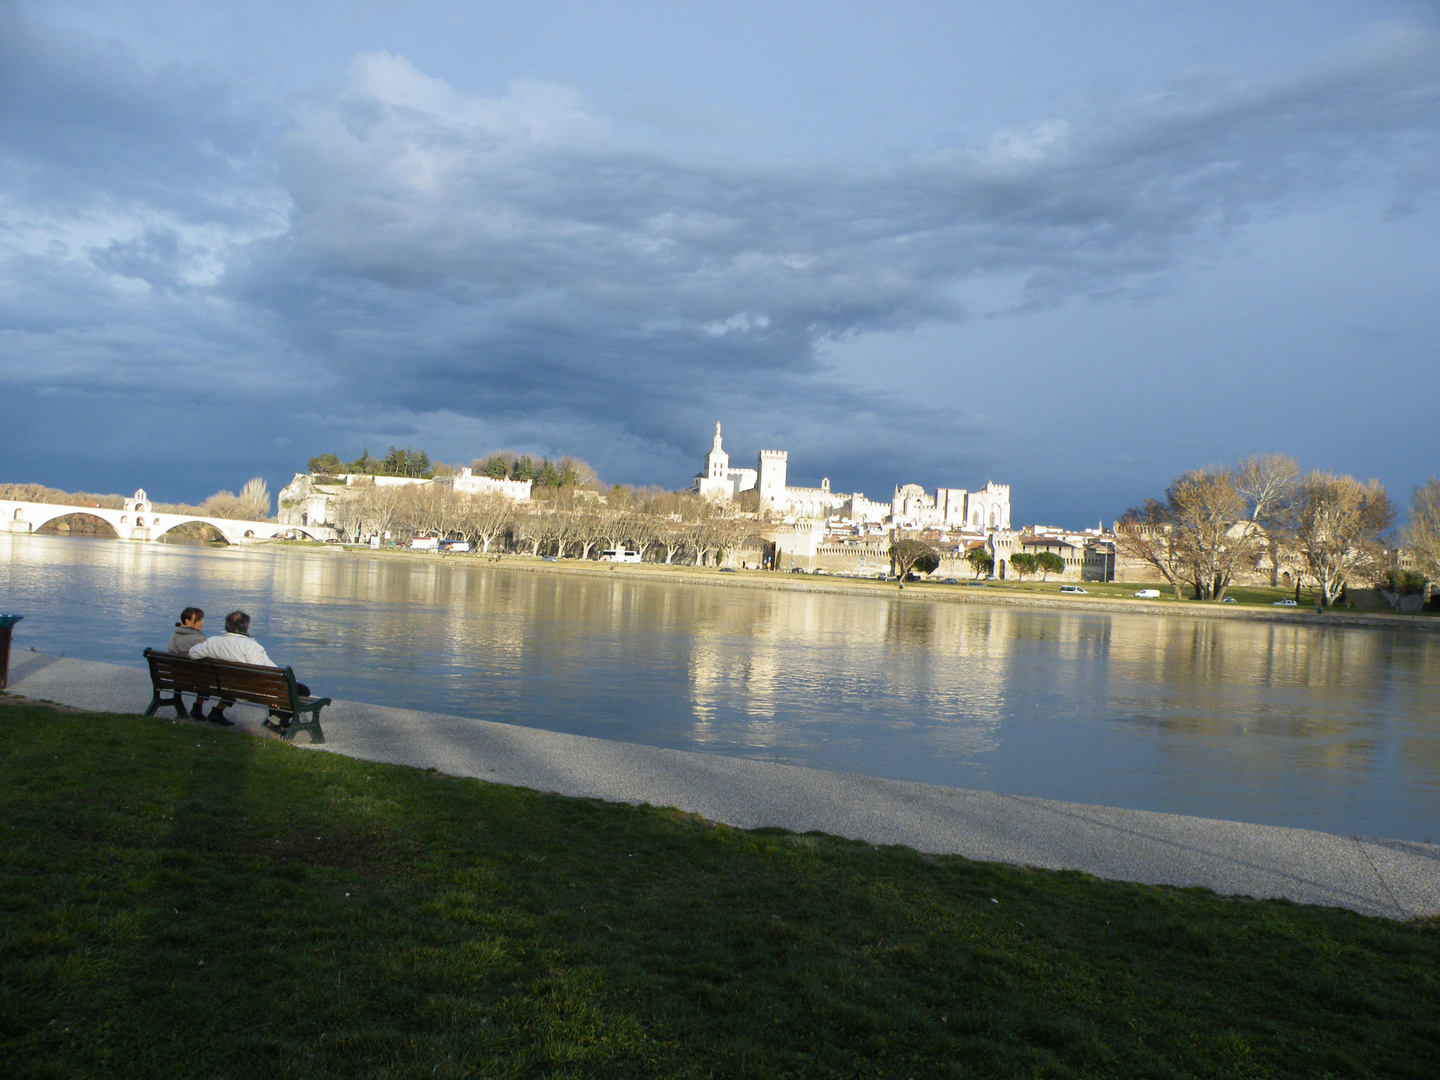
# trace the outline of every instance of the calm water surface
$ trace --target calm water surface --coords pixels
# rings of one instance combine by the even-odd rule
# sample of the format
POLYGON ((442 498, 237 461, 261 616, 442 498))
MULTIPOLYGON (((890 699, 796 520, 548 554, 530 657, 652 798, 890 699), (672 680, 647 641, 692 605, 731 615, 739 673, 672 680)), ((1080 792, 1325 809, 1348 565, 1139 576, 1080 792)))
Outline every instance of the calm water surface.
POLYGON ((1440 634, 997 608, 884 597, 779 592, 532 572, 464 561, 376 558, 331 550, 200 548, 55 537, 0 536, 0 609, 28 616, 16 628, 15 647, 141 667, 140 649, 164 645, 182 606, 200 605, 214 634, 225 611, 242 607, 254 617, 252 632, 278 663, 290 663, 321 694, 654 745, 1015 794, 1381 836, 1440 840, 1440 634))

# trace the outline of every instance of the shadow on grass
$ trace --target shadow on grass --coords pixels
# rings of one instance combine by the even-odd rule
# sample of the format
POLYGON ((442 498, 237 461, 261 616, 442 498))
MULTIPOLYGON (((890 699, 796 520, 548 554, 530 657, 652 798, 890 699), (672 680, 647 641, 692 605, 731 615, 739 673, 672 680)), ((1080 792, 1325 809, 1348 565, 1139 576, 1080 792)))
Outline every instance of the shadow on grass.
POLYGON ((1437 933, 1428 929, 1287 903, 1254 903, 919 855, 812 834, 724 829, 673 811, 566 798, 330 755, 169 721, 73 716, 32 708, 0 720, 0 961, 0 1057, 12 1075, 189 1077, 656 1076, 1424 1076, 1440 1045, 1437 933))

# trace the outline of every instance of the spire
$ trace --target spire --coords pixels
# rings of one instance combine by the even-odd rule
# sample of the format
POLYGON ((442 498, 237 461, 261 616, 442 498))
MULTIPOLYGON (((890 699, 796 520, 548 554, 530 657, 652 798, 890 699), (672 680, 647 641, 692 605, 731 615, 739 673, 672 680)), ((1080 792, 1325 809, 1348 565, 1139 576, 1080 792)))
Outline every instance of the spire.
POLYGON ((718 421, 715 428, 714 449, 717 452, 721 450, 721 425, 718 421))

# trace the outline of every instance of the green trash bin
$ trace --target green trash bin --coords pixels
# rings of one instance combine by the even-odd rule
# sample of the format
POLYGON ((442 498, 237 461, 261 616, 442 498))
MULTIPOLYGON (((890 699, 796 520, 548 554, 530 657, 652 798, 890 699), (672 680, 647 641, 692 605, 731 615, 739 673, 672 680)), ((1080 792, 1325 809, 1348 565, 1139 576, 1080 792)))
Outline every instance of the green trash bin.
POLYGON ((0 614, 0 691, 8 686, 8 669, 12 630, 13 626, 24 616, 0 614))

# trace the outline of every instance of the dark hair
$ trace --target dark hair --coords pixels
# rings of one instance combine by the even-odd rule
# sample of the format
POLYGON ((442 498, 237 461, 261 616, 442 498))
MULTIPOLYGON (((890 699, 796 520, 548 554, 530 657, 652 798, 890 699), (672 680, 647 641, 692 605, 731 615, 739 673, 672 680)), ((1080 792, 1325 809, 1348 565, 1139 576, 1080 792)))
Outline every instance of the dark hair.
POLYGON ((204 614, 203 610, 196 607, 187 607, 180 613, 180 621, 176 623, 176 627, 181 627, 184 623, 204 618, 204 614))
POLYGON ((230 633, 248 634, 250 622, 250 616, 242 611, 235 611, 227 615, 225 619, 225 632, 230 633))

